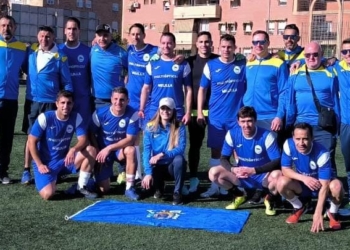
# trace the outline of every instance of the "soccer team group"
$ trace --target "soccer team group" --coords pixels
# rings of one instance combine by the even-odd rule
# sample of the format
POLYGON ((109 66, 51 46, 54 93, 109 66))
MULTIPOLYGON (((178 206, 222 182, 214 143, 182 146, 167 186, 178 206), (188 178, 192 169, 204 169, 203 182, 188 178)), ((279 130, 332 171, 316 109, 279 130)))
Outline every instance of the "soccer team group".
POLYGON ((126 51, 112 41, 111 26, 104 24, 97 26, 92 48, 79 42, 80 21, 72 16, 65 24, 66 43, 56 44, 52 27, 44 26, 38 28, 38 43, 27 45, 14 38, 16 23, 11 16, 0 16, 0 43, 0 181, 4 184, 12 183, 8 175, 15 122, 18 110, 19 72, 21 68, 27 74, 26 98, 22 130, 29 135, 26 143, 22 183, 27 184, 32 182, 31 167, 37 189, 42 199, 49 199, 55 195, 57 179, 74 172, 80 174, 74 189, 89 199, 109 191, 114 164, 118 165, 117 183, 126 183, 125 196, 132 200, 140 200, 139 190, 135 189, 135 180, 140 180, 143 189, 150 190, 156 199, 164 195, 164 180, 174 179, 173 205, 181 204, 184 195, 197 192, 199 181, 197 176, 201 146, 208 129, 207 144, 211 151, 209 175, 211 186, 201 197, 233 194, 234 199, 225 209, 236 209, 247 200, 249 189, 255 192, 248 203, 265 203, 266 215, 276 215, 276 206, 282 197, 293 206, 293 213, 286 219, 286 223, 296 223, 310 207, 312 197, 317 199, 311 229, 312 233, 323 230, 324 208, 328 218, 330 228, 336 230, 342 228, 337 214, 344 196, 342 184, 337 178, 335 159, 336 142, 339 135, 349 183, 350 181, 350 114, 347 110, 350 104, 350 39, 342 42, 342 60, 324 59, 321 46, 316 42, 311 42, 303 48, 299 44, 299 28, 292 23, 285 27, 283 38, 285 49, 275 54, 269 53, 269 34, 259 29, 252 34, 252 54, 248 58, 236 53, 235 38, 228 34, 222 35, 219 42, 220 56, 212 53, 213 42, 210 32, 199 32, 196 44, 198 54, 185 58, 175 54, 176 41, 173 33, 163 33, 160 38, 160 47, 145 43, 145 31, 142 24, 136 23, 129 28, 130 44, 126 51), (188 164, 190 173, 189 187, 184 185, 188 164), (186 126, 189 134, 188 163, 185 157, 187 140, 186 126), (143 140, 142 165, 139 146, 141 132, 143 140), (76 144, 70 146, 74 133, 77 137, 76 144))

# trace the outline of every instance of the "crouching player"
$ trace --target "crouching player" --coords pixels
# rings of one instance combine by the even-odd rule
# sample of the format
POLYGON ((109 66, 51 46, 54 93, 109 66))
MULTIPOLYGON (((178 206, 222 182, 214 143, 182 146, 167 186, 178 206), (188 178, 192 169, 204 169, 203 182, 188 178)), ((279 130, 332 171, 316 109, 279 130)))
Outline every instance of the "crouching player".
POLYGON ((247 199, 244 191, 236 187, 254 189, 267 189, 271 192, 265 197, 266 215, 275 215, 276 211, 274 207, 277 193, 276 187, 277 181, 281 174, 280 167, 280 152, 274 134, 267 130, 256 126, 257 114, 253 107, 244 106, 238 111, 238 122, 239 126, 229 130, 226 136, 220 159, 221 165, 211 168, 209 172, 209 177, 211 181, 228 190, 232 188, 235 198, 232 203, 225 208, 228 209, 236 209, 247 199), (230 157, 235 152, 238 158, 237 166, 232 167, 229 161, 230 157))
POLYGON ((343 190, 341 182, 337 179, 333 179, 329 152, 320 144, 313 140, 313 136, 312 127, 306 123, 300 123, 295 125, 293 133, 293 138, 288 139, 284 144, 281 162, 283 176, 280 177, 277 184, 277 188, 280 194, 286 198, 292 205, 294 209, 292 214, 286 219, 286 223, 292 224, 298 222, 302 214, 307 211, 311 198, 318 197, 316 208, 313 217, 313 221, 311 229, 312 232, 318 232, 324 230, 323 219, 323 210, 327 196, 331 199, 330 207, 326 212, 329 222, 330 228, 334 230, 340 229, 341 225, 338 219, 338 209, 341 203, 343 196, 343 190), (300 201, 299 197, 307 198, 308 202, 304 202, 304 204, 300 201), (295 170, 291 169, 294 164, 295 170))
POLYGON ((112 90, 111 99, 111 105, 99 108, 92 114, 92 131, 94 135, 91 140, 93 144, 99 151, 97 154, 96 159, 100 166, 100 168, 95 171, 95 179, 102 193, 106 193, 110 188, 110 179, 113 175, 113 165, 115 161, 119 162, 122 166, 126 166, 126 186, 125 195, 132 200, 138 200, 139 196, 134 188, 135 176, 137 165, 135 142, 139 130, 138 123, 138 112, 128 105, 129 101, 128 92, 125 87, 117 87, 112 90))
POLYGON ((45 112, 40 114, 32 127, 28 140, 28 144, 30 152, 33 158, 33 165, 36 187, 41 197, 46 200, 50 199, 55 193, 57 176, 63 172, 68 172, 75 173, 77 169, 80 169, 77 190, 87 198, 96 198, 97 194, 87 190, 86 186, 90 178, 93 167, 95 163, 95 158, 96 152, 94 148, 88 145, 87 133, 81 117, 78 113, 72 112, 73 104, 73 96, 71 92, 61 90, 57 96, 56 102, 57 110, 45 112), (74 146, 70 148, 70 144, 75 132, 77 136, 77 142, 74 146))

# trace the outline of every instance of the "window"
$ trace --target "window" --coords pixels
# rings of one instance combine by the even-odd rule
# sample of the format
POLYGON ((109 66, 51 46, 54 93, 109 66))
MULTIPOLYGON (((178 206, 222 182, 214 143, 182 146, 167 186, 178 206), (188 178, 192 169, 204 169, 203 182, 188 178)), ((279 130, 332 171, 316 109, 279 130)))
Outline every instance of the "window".
POLYGON ((148 24, 146 23, 143 24, 143 25, 145 29, 145 30, 149 28, 148 24))
POLYGON ((237 23, 235 22, 233 23, 228 23, 228 31, 229 33, 234 35, 235 33, 236 35, 237 27, 237 23))
POLYGON ((55 1, 53 0, 48 0, 46 1, 48 5, 54 5, 55 1))
POLYGON ((76 5, 78 8, 82 8, 84 4, 84 0, 78 0, 76 1, 76 5))
POLYGON ((287 0, 279 0, 279 4, 280 6, 285 5, 287 5, 287 0))
POLYGON ((151 4, 156 4, 156 0, 150 0, 151 4))
POLYGON ((279 21, 278 24, 278 34, 281 34, 279 35, 283 34, 285 27, 287 23, 286 21, 279 21))
POLYGON ((112 11, 114 12, 118 12, 119 10, 119 4, 117 3, 113 3, 112 7, 112 11))
POLYGON ((112 24, 112 30, 118 32, 119 28, 118 30, 118 22, 117 21, 113 21, 112 24))
POLYGON ((203 19, 200 21, 199 28, 199 32, 204 31, 209 31, 209 20, 207 19, 203 19))
POLYGON ((150 1, 151 0, 144 0, 144 5, 148 5, 150 1))
POLYGON ((153 30, 155 29, 155 24, 153 23, 150 24, 150 29, 154 29, 153 30))
POLYGON ((275 22, 268 21, 267 23, 268 33, 273 35, 275 31, 275 22))
POLYGON ((230 7, 232 8, 236 8, 241 6, 241 1, 239 0, 230 0, 230 7))
POLYGON ((252 32, 252 22, 246 22, 244 23, 243 24, 244 34, 246 35, 250 35, 252 32))
POLYGON ((219 27, 220 35, 226 34, 227 32, 226 33, 227 28, 227 24, 225 23, 219 23, 219 27))
POLYGON ((85 5, 86 8, 92 8, 92 5, 91 0, 86 0, 85 5))
POLYGON ((164 1, 163 4, 163 9, 164 11, 168 11, 170 8, 170 2, 168 1, 164 1))
POLYGON ((331 21, 327 21, 326 24, 326 30, 328 33, 332 32, 332 22, 331 21))

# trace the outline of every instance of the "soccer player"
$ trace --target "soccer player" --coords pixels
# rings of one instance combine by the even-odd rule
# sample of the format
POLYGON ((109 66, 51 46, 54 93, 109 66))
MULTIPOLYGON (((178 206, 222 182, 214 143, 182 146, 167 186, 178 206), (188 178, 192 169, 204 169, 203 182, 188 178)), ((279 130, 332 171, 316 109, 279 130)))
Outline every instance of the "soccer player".
POLYGON ((157 112, 160 99, 166 97, 170 97, 175 101, 177 113, 177 119, 181 120, 186 125, 190 120, 192 95, 191 70, 189 64, 185 61, 178 65, 172 60, 176 57, 174 51, 176 44, 175 36, 171 33, 167 32, 162 34, 160 39, 162 54, 160 59, 156 61, 151 61, 146 67, 146 73, 140 99, 140 105, 139 116, 146 119, 145 123, 153 118, 157 112), (146 103, 150 95, 151 98, 149 106, 149 110, 145 114, 146 103), (184 106, 185 103, 184 96, 186 97, 186 112, 184 106))
MULTIPOLYGON (((58 48, 54 42, 55 37, 53 29, 48 26, 40 26, 38 34, 38 40, 39 44, 34 44, 30 46, 28 64, 27 87, 32 98, 31 109, 28 117, 29 123, 29 131, 40 113, 47 111, 56 109, 56 103, 57 94, 61 88, 62 89, 73 92, 73 87, 69 70, 67 56, 58 48)), ((27 151, 25 154, 24 171, 22 175, 22 183, 29 183, 31 179, 30 169, 31 159, 30 155, 27 151)))
POLYGON ((274 203, 276 199, 277 192, 276 188, 277 180, 281 174, 280 167, 280 151, 274 134, 268 130, 261 128, 256 125, 257 118, 257 114, 254 108, 245 106, 240 109, 237 116, 239 126, 229 130, 226 135, 224 144, 221 155, 220 165, 210 169, 209 174, 210 180, 226 190, 233 189, 236 196, 232 203, 225 208, 228 209, 237 209, 241 204, 245 202, 246 198, 243 192, 235 187, 248 188, 265 188, 271 192, 266 196, 265 201, 266 208, 265 213, 268 215, 275 215, 276 211, 274 207, 274 203), (229 160, 234 151, 238 159, 237 166, 232 166, 229 160))
POLYGON ((299 123, 294 126, 293 134, 293 138, 288 139, 284 144, 281 162, 283 175, 278 179, 277 186, 278 192, 290 202, 294 209, 292 214, 286 220, 287 223, 292 224, 297 223, 302 215, 307 211, 309 202, 303 204, 299 198, 300 197, 310 198, 317 197, 317 205, 313 217, 313 221, 311 229, 312 232, 318 232, 324 230, 323 219, 323 209, 328 196, 330 199, 330 207, 326 212, 330 222, 330 228, 334 230, 340 229, 341 225, 338 219, 338 209, 342 201, 343 193, 342 183, 337 179, 333 179, 332 174, 330 156, 329 152, 320 144, 313 140, 313 130, 312 126, 306 123, 299 123), (293 168, 294 164, 295 170, 293 168))
MULTIPOLYGON (((232 35, 224 34, 220 39, 220 57, 207 62, 204 68, 198 92, 197 115, 197 120, 200 125, 206 124, 204 110, 204 104, 206 100, 207 89, 211 89, 209 104, 209 111, 208 118, 209 122, 208 127, 208 140, 207 144, 211 151, 210 167, 216 166, 220 164, 220 154, 225 138, 226 132, 237 125, 236 116, 242 104, 243 96, 246 88, 245 71, 246 60, 242 59, 238 60, 233 52, 236 50, 235 39, 232 35)), ((216 183, 211 183, 210 188, 205 192, 201 194, 201 197, 210 197, 219 194, 227 194, 226 190, 219 188, 216 183)))
POLYGON ((175 185, 173 195, 173 205, 177 205, 182 204, 182 197, 181 192, 184 182, 186 171, 186 162, 184 156, 186 145, 186 131, 185 126, 178 121, 176 117, 176 106, 174 100, 171 98, 165 97, 160 100, 159 107, 155 116, 147 125, 144 136, 144 147, 143 160, 146 174, 142 181, 142 186, 146 189, 150 189, 152 185, 156 190, 153 198, 161 198, 164 191, 164 179, 169 175, 175 179, 175 185))
POLYGON ((66 22, 65 29, 66 42, 57 46, 67 55, 69 67, 74 90, 74 105, 73 110, 81 115, 85 124, 88 125, 91 118, 91 109, 90 105, 91 91, 90 66, 90 49, 87 45, 83 44, 79 41, 80 29, 80 22, 77 18, 73 17, 69 17, 66 22))
POLYGON ((126 164, 126 188, 125 195, 132 200, 138 200, 139 196, 134 187, 135 176, 137 164, 136 163, 136 151, 134 146, 138 131, 138 112, 128 105, 129 101, 127 88, 123 87, 117 87, 112 90, 111 99, 111 105, 98 108, 92 115, 92 131, 96 137, 93 136, 92 141, 98 152, 96 158, 97 162, 100 163, 99 169, 95 171, 95 179, 102 193, 106 193, 110 188, 110 179, 113 175, 113 163, 116 161, 124 165, 126 164))
MULTIPOLYGON (((191 120, 188 124, 189 140, 190 143, 189 148, 188 157, 190 173, 190 183, 189 192, 191 193, 196 192, 199 184, 199 180, 197 176, 198 167, 200 159, 200 151, 205 134, 206 123, 199 125, 197 122, 197 103, 198 91, 200 86, 200 82, 205 64, 210 60, 219 57, 219 56, 211 52, 213 42, 210 32, 203 31, 198 33, 196 45, 197 49, 197 54, 186 59, 189 64, 191 68, 193 89, 192 102, 192 109, 191 120)), ((210 89, 207 90, 206 96, 206 100, 203 107, 203 112, 206 118, 207 123, 208 110, 210 95, 210 89)))
POLYGON ((91 63, 92 87, 92 94, 95 99, 95 108, 103 106, 110 106, 110 95, 114 87, 124 86, 124 82, 125 72, 128 68, 127 58, 128 56, 126 51, 118 45, 112 42, 112 32, 111 27, 107 24, 101 24, 96 27, 96 32, 95 39, 97 43, 91 49, 91 53, 90 57, 91 63))
POLYGON ((15 124, 18 108, 19 80, 19 72, 26 58, 26 46, 24 43, 17 41, 14 35, 16 28, 16 23, 13 17, 6 15, 2 15, 0 18, 0 61, 1 65, 0 70, 0 182, 3 184, 8 184, 12 182, 8 175, 8 170, 10 162, 10 157, 12 149, 14 129, 15 129, 15 124))
POLYGON ((28 147, 33 158, 33 168, 35 179, 35 185, 41 197, 46 200, 50 199, 55 194, 56 188, 56 182, 58 174, 62 171, 75 173, 78 168, 80 170, 77 188, 85 197, 93 199, 97 197, 96 193, 88 191, 86 187, 91 175, 95 161, 96 149, 88 145, 87 133, 81 117, 78 113, 72 112, 73 104, 73 93, 63 90, 58 93, 56 103, 57 111, 48 111, 40 114, 34 124, 28 137, 28 147), (75 132, 77 136, 77 142, 74 146, 70 148, 70 144, 75 132))
POLYGON ((319 112, 318 112, 312 92, 312 89, 307 80, 307 75, 309 75, 317 98, 322 106, 334 110, 337 125, 340 123, 340 107, 339 109, 338 79, 332 67, 326 68, 321 64, 322 55, 322 51, 321 47, 318 43, 313 41, 305 46, 304 54, 306 64, 301 67, 290 75, 288 84, 289 88, 288 93, 286 96, 287 118, 287 125, 292 125, 295 123, 305 122, 311 125, 313 130, 314 140, 324 146, 330 153, 332 167, 336 176, 335 150, 336 146, 336 136, 338 132, 338 125, 328 129, 323 128, 318 125, 319 112))

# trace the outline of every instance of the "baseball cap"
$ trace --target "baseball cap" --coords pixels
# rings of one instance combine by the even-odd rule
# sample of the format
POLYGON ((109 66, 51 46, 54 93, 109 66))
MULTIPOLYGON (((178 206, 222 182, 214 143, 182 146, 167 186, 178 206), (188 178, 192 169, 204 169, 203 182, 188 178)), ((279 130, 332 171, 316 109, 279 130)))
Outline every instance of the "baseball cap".
POLYGON ((175 103, 173 99, 168 97, 164 97, 166 98, 162 98, 159 103, 159 108, 163 106, 165 106, 171 109, 175 109, 175 103))
POLYGON ((101 24, 97 26, 96 29, 96 33, 101 32, 99 31, 104 31, 108 33, 112 33, 112 31, 110 25, 106 24, 101 24))

